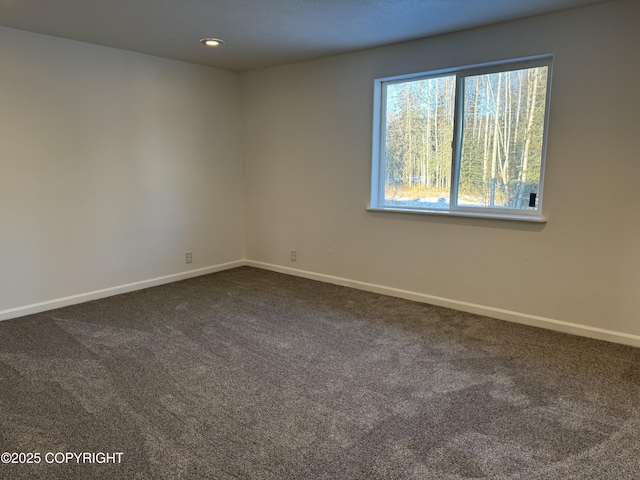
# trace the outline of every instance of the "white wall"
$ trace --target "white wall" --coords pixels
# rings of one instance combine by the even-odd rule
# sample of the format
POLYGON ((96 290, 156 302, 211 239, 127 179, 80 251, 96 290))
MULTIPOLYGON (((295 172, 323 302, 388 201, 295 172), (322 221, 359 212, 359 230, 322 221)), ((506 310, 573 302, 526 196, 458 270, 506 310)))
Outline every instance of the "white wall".
POLYGON ((424 40, 243 74, 247 224, 247 258, 258 262, 377 284, 542 318, 640 336, 640 318, 637 303, 640 293, 640 65, 638 61, 640 2, 623 0, 424 40), (369 201, 373 78, 545 53, 555 53, 544 206, 549 222, 542 226, 514 222, 366 212, 369 201), (289 250, 298 249, 298 263, 289 261, 289 250))
POLYGON ((244 259, 242 168, 240 154, 238 77, 235 73, 8 29, 0 27, 0 313, 33 304, 244 259), (184 256, 185 251, 193 251, 194 263, 186 266, 184 256))

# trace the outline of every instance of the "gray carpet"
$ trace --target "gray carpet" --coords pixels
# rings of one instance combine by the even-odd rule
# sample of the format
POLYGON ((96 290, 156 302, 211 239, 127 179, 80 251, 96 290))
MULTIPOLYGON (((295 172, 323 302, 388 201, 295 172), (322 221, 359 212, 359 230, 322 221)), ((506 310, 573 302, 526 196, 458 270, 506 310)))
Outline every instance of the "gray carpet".
POLYGON ((632 348, 536 329, 446 309, 245 267, 0 323, 0 452, 106 452, 122 452, 121 463, 78 463, 0 464, 0 478, 209 479, 452 479, 479 478, 544 479, 640 479, 640 350, 632 348))

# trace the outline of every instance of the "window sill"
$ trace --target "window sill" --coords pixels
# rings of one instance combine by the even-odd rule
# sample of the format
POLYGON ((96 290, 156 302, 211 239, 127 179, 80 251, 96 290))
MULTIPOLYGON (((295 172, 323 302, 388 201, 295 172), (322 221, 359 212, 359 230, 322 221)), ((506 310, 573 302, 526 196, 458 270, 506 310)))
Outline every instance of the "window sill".
POLYGON ((498 220, 516 221, 536 223, 546 223, 547 221, 545 217, 534 216, 530 215, 503 214, 495 213, 488 213, 461 211, 437 210, 418 210, 416 209, 388 207, 367 207, 367 211, 384 212, 390 212, 441 216, 475 218, 480 218, 498 220))

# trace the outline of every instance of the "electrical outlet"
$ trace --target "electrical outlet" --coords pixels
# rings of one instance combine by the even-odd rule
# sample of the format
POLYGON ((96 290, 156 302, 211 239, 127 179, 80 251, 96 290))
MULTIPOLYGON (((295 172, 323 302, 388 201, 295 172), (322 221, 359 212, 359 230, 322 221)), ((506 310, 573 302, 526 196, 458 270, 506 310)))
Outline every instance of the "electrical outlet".
POLYGON ((191 264, 193 261, 193 256, 192 252, 186 252, 185 255, 185 263, 187 264, 191 264))
POLYGON ((297 251, 295 250, 291 250, 291 260, 292 262, 296 262, 297 260, 297 251))

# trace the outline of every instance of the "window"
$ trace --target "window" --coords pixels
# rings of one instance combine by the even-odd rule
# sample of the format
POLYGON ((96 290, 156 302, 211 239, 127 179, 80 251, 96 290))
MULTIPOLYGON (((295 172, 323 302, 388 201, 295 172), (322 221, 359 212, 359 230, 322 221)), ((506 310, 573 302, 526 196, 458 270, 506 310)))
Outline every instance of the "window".
POLYGON ((543 221, 541 214, 545 152, 552 60, 549 56, 458 69, 410 75, 376 80, 376 88, 371 209, 482 216, 543 221))

